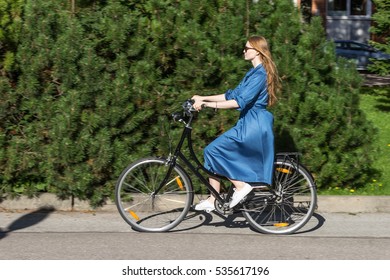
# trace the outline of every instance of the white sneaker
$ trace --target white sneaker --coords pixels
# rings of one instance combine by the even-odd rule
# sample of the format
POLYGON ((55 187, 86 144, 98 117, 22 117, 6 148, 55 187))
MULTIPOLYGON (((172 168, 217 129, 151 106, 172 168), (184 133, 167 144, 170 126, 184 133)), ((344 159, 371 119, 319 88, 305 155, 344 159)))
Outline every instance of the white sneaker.
POLYGON ((214 204, 210 203, 209 200, 202 200, 201 202, 196 205, 195 206, 195 210, 198 211, 205 211, 209 213, 210 212, 214 210, 215 210, 214 204))
POLYGON ((253 188, 248 184, 245 184, 243 188, 239 191, 236 189, 232 196, 232 199, 229 206, 232 208, 238 204, 241 201, 251 192, 253 188))

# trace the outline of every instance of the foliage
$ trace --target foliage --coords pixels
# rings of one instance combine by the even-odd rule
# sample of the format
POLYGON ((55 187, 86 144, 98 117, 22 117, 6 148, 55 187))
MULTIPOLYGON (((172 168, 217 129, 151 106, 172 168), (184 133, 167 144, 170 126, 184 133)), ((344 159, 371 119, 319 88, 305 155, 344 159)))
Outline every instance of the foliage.
MULTIPOLYGON (((370 30, 371 32, 383 40, 379 42, 372 41, 371 44, 375 47, 385 52, 386 53, 390 54, 390 0, 373 0, 376 10, 372 17, 373 24, 370 30)), ((390 62, 383 60, 376 60, 373 64, 369 66, 369 70, 384 76, 390 74, 390 62)))
MULTIPOLYGON (((222 93, 238 83, 250 66, 241 57, 247 34, 261 34, 269 39, 273 54, 283 80, 284 89, 279 103, 273 110, 275 117, 275 130, 280 150, 298 150, 302 152, 305 163, 316 175, 319 186, 361 184, 365 182, 372 160, 370 153, 373 130, 359 109, 359 76, 353 69, 336 67, 333 46, 326 42, 319 19, 313 18, 310 24, 303 23, 298 12, 289 0, 265 1, 261 3, 223 0, 199 1, 146 0, 142 1, 63 1, 25 0, 23 6, 5 6, 6 13, 20 15, 6 26, 15 25, 1 40, 2 44, 0 87, 1 94, 0 183, 0 195, 23 193, 33 195, 42 191, 55 193, 62 198, 71 196, 90 200, 93 205, 98 205, 111 195, 116 179, 125 166, 135 159, 152 154, 167 155, 169 148, 168 131, 173 145, 179 137, 181 126, 167 126, 169 115, 180 108, 181 102, 195 94, 222 93)), ((222 111, 203 111, 195 125, 194 134, 196 152, 201 158, 203 147, 220 133, 230 128, 238 117, 238 112, 222 111)), ((4 0, 0 3, 12 3, 4 0)))
POLYGON ((390 110, 390 86, 383 86, 379 87, 364 88, 363 94, 361 95, 362 99, 361 108, 366 114, 368 119, 372 122, 374 126, 378 128, 378 136, 374 138, 374 143, 376 150, 375 162, 374 162, 373 166, 378 172, 378 174, 374 174, 370 179, 370 183, 365 191, 369 193, 383 194, 390 195, 390 174, 387 169, 390 164, 390 123, 387 121, 390 110))

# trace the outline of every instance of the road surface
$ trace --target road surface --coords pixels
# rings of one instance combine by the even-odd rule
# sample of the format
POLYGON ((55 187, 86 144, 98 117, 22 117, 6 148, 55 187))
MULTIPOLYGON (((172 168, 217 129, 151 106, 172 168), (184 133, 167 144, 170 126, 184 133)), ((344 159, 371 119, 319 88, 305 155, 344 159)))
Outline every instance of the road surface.
POLYGON ((127 260, 131 259, 136 260, 214 260, 324 260, 390 260, 390 213, 316 213, 308 225, 296 234, 287 236, 266 235, 253 231, 241 216, 221 217, 215 214, 199 213, 189 213, 190 217, 170 233, 140 233, 132 230, 115 211, 105 212, 80 212, 37 211, 33 212, 0 212, 0 260, 127 260))

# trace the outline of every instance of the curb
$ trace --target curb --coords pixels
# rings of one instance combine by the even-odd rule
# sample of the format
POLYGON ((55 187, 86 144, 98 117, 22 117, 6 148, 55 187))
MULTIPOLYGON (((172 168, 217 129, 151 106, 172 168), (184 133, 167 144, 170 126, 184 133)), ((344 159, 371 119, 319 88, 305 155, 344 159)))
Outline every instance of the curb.
POLYGON ((45 193, 36 197, 30 198, 26 196, 21 196, 17 198, 13 199, 6 199, 0 202, 0 211, 14 211, 37 210, 41 209, 43 210, 47 209, 59 211, 117 211, 116 205, 112 200, 108 200, 104 206, 96 208, 91 207, 88 201, 85 201, 77 199, 59 199, 55 194, 45 193))
POLYGON ((390 196, 338 196, 324 195, 322 196, 318 196, 318 212, 341 213, 390 213, 390 196))
MULTIPOLYGON (((114 201, 108 200, 104 206, 96 208, 92 208, 87 201, 82 201, 78 199, 70 200, 72 199, 60 200, 53 194, 45 193, 38 197, 30 198, 23 196, 16 199, 7 199, 0 202, 0 211, 24 211, 44 209, 53 209, 57 211, 92 211, 96 212, 103 211, 109 211, 107 212, 117 211, 114 201)), ((317 212, 324 213, 390 213, 390 196, 342 196, 322 195, 318 197, 318 207, 317 212)))

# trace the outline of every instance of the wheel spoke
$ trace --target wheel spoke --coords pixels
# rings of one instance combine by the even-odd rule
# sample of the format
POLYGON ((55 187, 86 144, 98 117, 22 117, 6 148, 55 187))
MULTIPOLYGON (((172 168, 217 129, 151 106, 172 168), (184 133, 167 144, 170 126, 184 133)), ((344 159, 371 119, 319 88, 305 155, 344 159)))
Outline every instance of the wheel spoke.
POLYGON ((313 213, 316 202, 316 193, 314 181, 309 173, 301 166, 284 161, 275 163, 274 183, 268 195, 261 192, 255 193, 254 197, 244 205, 243 214, 251 225, 257 230, 264 233, 285 234, 295 232, 305 225, 310 219, 313 213))
POLYGON ((136 162, 129 166, 121 175, 116 186, 116 203, 119 211, 124 220, 128 223, 135 229, 141 231, 166 231, 172 229, 184 219, 192 203, 193 197, 192 187, 187 176, 179 166, 174 167, 167 182, 160 189, 161 184, 166 176, 169 168, 166 164, 165 160, 156 158, 147 158, 136 162), (154 193, 157 188, 160 188, 158 193, 154 193))

